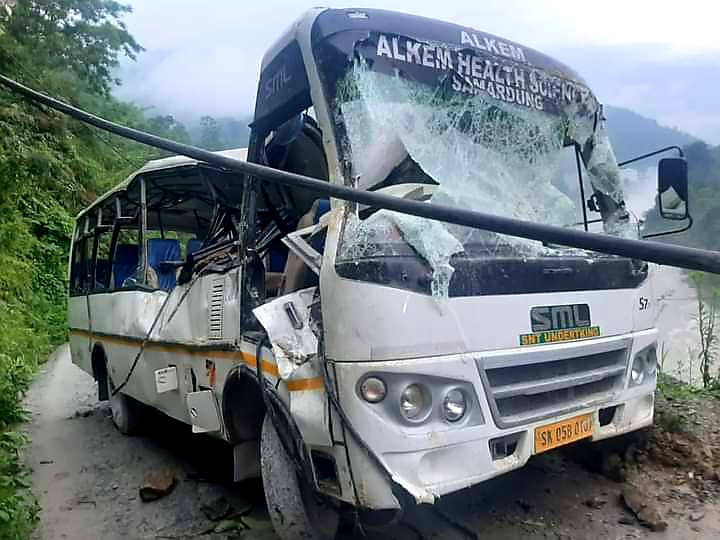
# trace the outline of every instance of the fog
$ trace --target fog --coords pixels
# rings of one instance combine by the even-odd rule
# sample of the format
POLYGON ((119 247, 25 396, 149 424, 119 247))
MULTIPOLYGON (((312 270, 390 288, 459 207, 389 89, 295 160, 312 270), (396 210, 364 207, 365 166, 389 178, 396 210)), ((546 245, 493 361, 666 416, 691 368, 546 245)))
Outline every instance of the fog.
MULTIPOLYGON (((552 0, 537 2, 486 0, 481 5, 458 0, 439 3, 426 0, 374 0, 374 7, 404 11, 454 22, 496 34, 542 50, 573 66, 595 89, 602 102, 635 110, 666 125, 678 127, 709 142, 720 143, 720 104, 715 98, 720 82, 720 44, 712 22, 720 18, 720 8, 711 3, 688 0, 681 9, 662 9, 663 2, 624 2, 609 0, 588 19, 587 10, 568 7, 568 3, 552 0), (698 17, 690 13, 705 13, 708 17, 698 17)), ((119 97, 140 103, 154 111, 187 120, 207 114, 215 116, 247 116, 253 107, 262 55, 289 24, 314 3, 303 0, 272 0, 252 3, 223 0, 210 0, 201 4, 187 0, 129 0, 135 11, 127 19, 128 28, 146 49, 135 62, 123 61, 118 73, 124 84, 116 92, 119 97)), ((328 0, 325 4, 335 8, 346 4, 328 0)))

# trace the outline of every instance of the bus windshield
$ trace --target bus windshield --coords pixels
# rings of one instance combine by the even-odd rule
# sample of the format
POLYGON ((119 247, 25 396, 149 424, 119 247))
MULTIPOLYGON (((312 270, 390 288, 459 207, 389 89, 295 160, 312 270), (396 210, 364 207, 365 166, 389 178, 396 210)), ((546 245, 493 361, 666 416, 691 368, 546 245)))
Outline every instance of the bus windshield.
MULTIPOLYGON (((465 74, 462 53, 441 55, 441 46, 432 44, 435 73, 433 77, 413 76, 397 68, 397 61, 383 64, 381 36, 373 46, 373 59, 357 55, 337 84, 334 115, 344 130, 341 147, 345 159, 352 164, 354 182, 359 189, 381 190, 394 195, 535 222, 563 226, 574 226, 583 218, 574 152, 578 151, 590 189, 602 214, 602 232, 630 237, 637 236, 637 225, 624 206, 619 169, 606 133, 601 108, 588 90, 579 84, 543 74, 538 70, 499 69, 500 64, 493 63, 487 79, 473 78, 472 73, 482 75, 482 66, 473 70, 470 58, 463 59, 468 68, 465 74)), ((432 294, 445 296, 453 273, 453 259, 459 257, 490 258, 518 258, 570 256, 595 257, 591 254, 519 238, 454 226, 389 211, 360 208, 347 214, 337 255, 338 262, 414 254, 432 268, 432 294)), ((385 39, 389 57, 398 49, 398 43, 385 39)), ((409 39, 404 42, 408 49, 415 47, 409 39)), ((406 49, 402 59, 411 58, 406 49)))

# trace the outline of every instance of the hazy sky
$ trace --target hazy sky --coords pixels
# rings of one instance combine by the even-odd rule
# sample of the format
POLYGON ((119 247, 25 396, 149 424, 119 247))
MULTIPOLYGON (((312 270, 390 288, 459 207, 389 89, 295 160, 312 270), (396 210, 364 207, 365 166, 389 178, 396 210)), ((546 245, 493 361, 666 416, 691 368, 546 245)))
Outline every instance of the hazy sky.
MULTIPOLYGON (((604 103, 627 107, 667 125, 675 126, 720 145, 720 27, 720 2, 713 0, 656 1, 634 0, 599 0, 595 2, 569 2, 565 0, 376 0, 370 4, 326 1, 328 7, 374 7, 402 11, 449 21, 493 33, 544 51, 571 65, 584 76, 604 103)), ((220 115, 248 114, 253 108, 260 58, 277 36, 299 15, 318 1, 291 0, 124 0, 133 6, 134 12, 126 18, 129 29, 146 49, 135 66, 124 62, 121 76, 125 82, 118 95, 153 106, 158 113, 171 113, 183 119, 203 114, 220 115)))

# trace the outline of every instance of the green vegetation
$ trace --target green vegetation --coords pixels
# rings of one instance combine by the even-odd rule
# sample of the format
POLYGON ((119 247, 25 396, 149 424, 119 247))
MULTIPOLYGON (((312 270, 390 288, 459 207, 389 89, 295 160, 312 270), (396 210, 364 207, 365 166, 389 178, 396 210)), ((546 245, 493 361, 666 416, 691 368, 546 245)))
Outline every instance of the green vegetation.
MULTIPOLYGON (((149 158, 154 152, 125 140, 114 138, 52 112, 31 105, 0 89, 0 540, 27 538, 37 519, 38 507, 29 490, 28 479, 19 454, 26 440, 15 428, 25 417, 20 402, 36 369, 54 346, 66 340, 66 268, 74 214, 149 158)), ((28 0, 15 3, 0 0, 0 73, 111 119, 181 140, 189 140, 186 131, 170 116, 146 119, 139 108, 117 102, 109 95, 114 82, 112 75, 120 54, 132 57, 142 50, 125 28, 120 19, 130 9, 112 0, 28 0)))
POLYGON ((678 401, 685 401, 692 398, 713 398, 720 399, 720 385, 717 384, 711 385, 708 388, 691 385, 667 374, 660 372, 658 375, 658 382, 657 387, 660 394, 667 398, 678 401))

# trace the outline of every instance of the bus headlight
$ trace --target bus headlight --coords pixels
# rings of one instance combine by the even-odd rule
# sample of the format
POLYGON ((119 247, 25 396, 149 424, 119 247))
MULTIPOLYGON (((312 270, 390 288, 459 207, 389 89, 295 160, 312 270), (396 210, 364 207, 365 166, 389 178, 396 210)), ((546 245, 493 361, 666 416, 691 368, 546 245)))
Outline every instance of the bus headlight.
POLYGON ((636 354, 633 360, 630 376, 629 386, 634 387, 643 384, 647 378, 651 378, 655 376, 657 367, 656 348, 654 344, 647 347, 636 354))
POLYGON ((429 410, 431 398, 428 391, 418 384, 410 384, 401 392, 400 399, 400 409, 403 416, 407 419, 413 421, 422 420, 423 414, 429 410))
POLYGON ((460 388, 455 388, 448 391, 445 396, 443 402, 443 414, 446 420, 450 422, 456 422, 463 418, 467 409, 467 400, 464 392, 460 388))
POLYGON ((387 391, 384 381, 377 377, 371 376, 364 379, 360 386, 360 392, 363 399, 370 403, 379 403, 385 398, 387 391))

